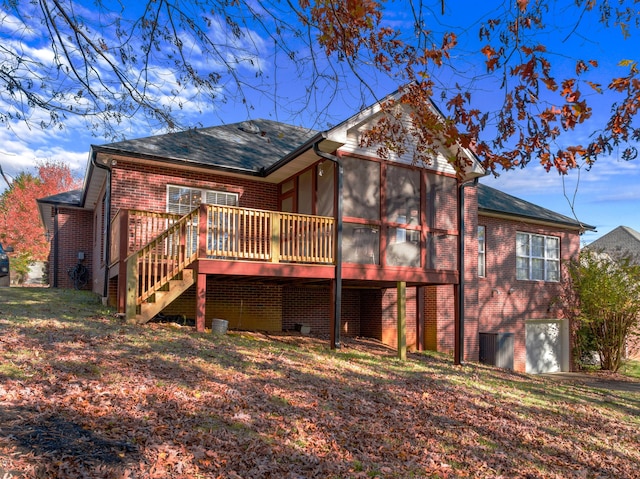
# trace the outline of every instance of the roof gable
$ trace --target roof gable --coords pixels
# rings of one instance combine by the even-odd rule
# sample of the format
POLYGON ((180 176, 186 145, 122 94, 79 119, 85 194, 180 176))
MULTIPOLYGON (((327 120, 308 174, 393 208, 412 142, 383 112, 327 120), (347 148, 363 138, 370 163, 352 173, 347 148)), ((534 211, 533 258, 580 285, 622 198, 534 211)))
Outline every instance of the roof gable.
POLYGON ((587 248, 594 251, 602 251, 614 255, 624 255, 628 254, 640 259, 640 233, 629 227, 623 226, 618 226, 613 230, 587 245, 587 248))
MULTIPOLYGON (((352 153, 377 156, 376 147, 364 148, 360 146, 360 140, 363 133, 375 125, 383 114, 383 105, 388 102, 397 102, 404 93, 401 88, 345 120, 331 129, 326 134, 327 138, 334 141, 345 145, 345 149, 353 149, 352 153)), ((447 157, 453 153, 461 155, 469 160, 469 165, 465 168, 464 179, 466 180, 486 175, 485 171, 476 155, 470 149, 455 145, 448 147, 441 143, 431 165, 421 165, 437 171, 445 171, 449 173, 455 173, 454 167, 448 162, 447 157)), ((416 148, 415 138, 406 145, 409 149, 402 158, 394 154, 390 155, 389 160, 409 164, 415 164, 413 154, 416 148)), ((412 129, 410 117, 410 106, 398 102, 395 106, 395 112, 401 116, 401 121, 408 130, 412 129)), ((427 107, 439 118, 444 122, 444 116, 433 101, 429 98, 427 107)))
POLYGON ((477 188, 478 202, 478 209, 480 213, 493 214, 516 217, 534 222, 552 223, 561 226, 574 228, 582 230, 588 229, 593 231, 595 227, 580 222, 567 216, 552 211, 480 183, 477 188))

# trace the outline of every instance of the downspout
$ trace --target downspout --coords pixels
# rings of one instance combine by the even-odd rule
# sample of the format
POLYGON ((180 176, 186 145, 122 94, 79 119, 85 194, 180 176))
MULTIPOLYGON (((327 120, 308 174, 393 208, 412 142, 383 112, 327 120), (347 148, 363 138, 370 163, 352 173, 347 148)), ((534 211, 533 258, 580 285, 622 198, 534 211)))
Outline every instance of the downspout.
POLYGON ((111 210, 111 181, 112 177, 111 172, 111 167, 97 162, 97 153, 96 155, 92 155, 91 162, 96 167, 106 171, 107 177, 105 195, 105 208, 104 217, 106 220, 106 228, 105 233, 106 237, 105 246, 105 268, 103 282, 103 291, 102 295, 103 299, 108 297, 109 266, 110 260, 111 210))
POLYGON ((319 140, 313 144, 313 148, 316 155, 320 157, 336 164, 337 170, 337 183, 336 188, 337 192, 336 219, 336 245, 335 260, 334 321, 333 340, 331 345, 331 349, 340 349, 341 311, 342 275, 342 235, 343 223, 342 219, 343 213, 343 166, 340 160, 337 156, 319 151, 318 144, 323 140, 319 140))
POLYGON ((458 303, 457 306, 458 314, 456 319, 457 333, 455 338, 454 353, 454 364, 459 365, 463 363, 464 359, 464 329, 465 307, 465 282, 464 278, 465 266, 464 255, 465 241, 465 222, 464 218, 465 212, 464 188, 468 186, 477 186, 479 178, 475 178, 470 182, 459 184, 458 193, 458 205, 459 209, 458 216, 458 264, 459 282, 457 299, 458 303))
POLYGON ((58 263, 59 251, 59 243, 58 208, 57 206, 53 206, 53 265, 53 288, 58 288, 58 271, 59 267, 58 263))

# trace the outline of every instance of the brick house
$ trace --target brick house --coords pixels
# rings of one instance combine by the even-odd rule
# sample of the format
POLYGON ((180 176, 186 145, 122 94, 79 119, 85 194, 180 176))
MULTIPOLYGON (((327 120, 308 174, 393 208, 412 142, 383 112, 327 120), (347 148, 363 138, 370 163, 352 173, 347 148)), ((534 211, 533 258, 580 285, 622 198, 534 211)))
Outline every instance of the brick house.
POLYGON ((73 287, 66 272, 82 257, 91 277, 87 287, 103 297, 130 321, 145 323, 159 313, 193 318, 201 332, 217 318, 227 319, 230 328, 281 331, 308 324, 313 334, 326 335, 336 348, 342 336, 367 336, 397 347, 400 355, 408 349, 432 349, 452 353, 457 361, 479 360, 481 332, 487 337, 496 332, 513 334, 511 367, 524 372, 526 321, 560 321, 560 312, 548 312, 557 279, 516 279, 516 234, 549 235, 558 238, 562 259, 577 252, 580 232, 585 226, 530 204, 530 211, 512 210, 512 198, 476 183, 485 173, 472 151, 442 149, 429 165, 413 165, 409 155, 382 160, 373 148, 360 147, 361 135, 381 112, 378 103, 329 130, 318 132, 263 119, 91 147, 83 189, 38 200, 41 218, 52 238, 49 273, 51 287, 73 287), (468 166, 459 179, 446 158, 452 154, 466 155, 468 166), (498 304, 492 294, 494 287, 520 304, 498 304), (483 260, 483 277, 478 276, 478 257, 483 260), (478 223, 484 233, 484 243, 478 241, 478 223), (517 292, 507 294, 512 284, 517 292))

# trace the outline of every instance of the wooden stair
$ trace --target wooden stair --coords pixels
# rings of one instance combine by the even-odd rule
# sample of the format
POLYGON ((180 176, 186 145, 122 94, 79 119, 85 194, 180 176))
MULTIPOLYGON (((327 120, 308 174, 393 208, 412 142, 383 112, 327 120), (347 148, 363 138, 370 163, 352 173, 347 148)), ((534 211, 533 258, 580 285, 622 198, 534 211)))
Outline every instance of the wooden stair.
POLYGON ((162 289, 157 291, 139 306, 139 311, 134 317, 129 320, 130 323, 139 324, 144 324, 148 322, 187 290, 191 286, 195 283, 195 276, 192 269, 183 269, 179 275, 169 281, 162 289))

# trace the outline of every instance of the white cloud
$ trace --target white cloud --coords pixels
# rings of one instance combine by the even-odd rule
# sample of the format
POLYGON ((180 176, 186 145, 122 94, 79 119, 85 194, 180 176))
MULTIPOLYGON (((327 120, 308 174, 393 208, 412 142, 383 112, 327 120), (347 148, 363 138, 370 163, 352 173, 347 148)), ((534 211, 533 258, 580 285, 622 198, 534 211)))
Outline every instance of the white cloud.
POLYGON ((37 35, 37 31, 31 26, 23 22, 21 19, 2 10, 0 5, 0 31, 7 33, 13 38, 18 38, 22 40, 29 40, 35 38, 37 35))

